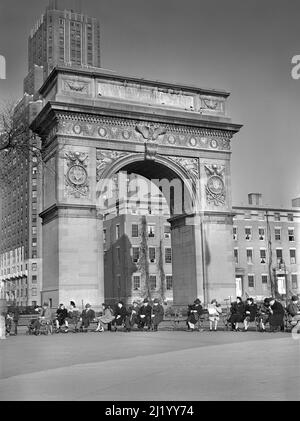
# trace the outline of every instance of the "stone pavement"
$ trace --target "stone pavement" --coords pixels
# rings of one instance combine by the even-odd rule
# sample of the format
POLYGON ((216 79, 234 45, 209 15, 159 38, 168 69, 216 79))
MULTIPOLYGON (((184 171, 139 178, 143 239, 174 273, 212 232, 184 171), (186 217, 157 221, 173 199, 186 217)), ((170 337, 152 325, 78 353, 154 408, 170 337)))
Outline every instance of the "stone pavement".
POLYGON ((116 332, 70 334, 61 334, 50 336, 25 336, 11 337, 4 341, 0 341, 0 400, 99 400, 103 401, 126 400, 300 400, 300 340, 294 340, 289 333, 225 332, 203 332, 161 331, 159 332, 134 332, 128 333, 116 332))

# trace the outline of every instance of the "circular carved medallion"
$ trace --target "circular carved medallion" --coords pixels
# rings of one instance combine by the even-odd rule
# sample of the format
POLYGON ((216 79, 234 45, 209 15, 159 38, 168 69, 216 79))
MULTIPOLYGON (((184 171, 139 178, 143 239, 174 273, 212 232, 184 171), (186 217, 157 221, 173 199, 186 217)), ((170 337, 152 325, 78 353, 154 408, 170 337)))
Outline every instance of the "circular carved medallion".
POLYGON ((80 134, 82 130, 81 126, 79 124, 75 124, 73 128, 74 133, 76 134, 80 134))
POLYGON ((210 144, 212 148, 217 148, 218 146, 218 142, 214 139, 212 140, 211 140, 210 144))
POLYGON ((83 167, 79 165, 73 165, 69 170, 67 174, 69 181, 75 185, 79 186, 85 184, 85 183, 87 179, 87 173, 84 167, 83 167))
POLYGON ((100 127, 98 130, 98 132, 101 137, 105 137, 107 135, 107 131, 104 127, 100 127))
POLYGON ((128 139, 130 138, 130 132, 126 130, 124 130, 122 134, 123 134, 123 138, 127 140, 128 139))
POLYGON ((197 140, 193 137, 192 137, 189 142, 191 146, 195 147, 197 144, 197 140))
POLYGON ((171 134, 168 138, 168 142, 171 144, 175 144, 176 140, 174 136, 172 135, 171 134))
POLYGON ((208 189, 214 194, 219 194, 223 192, 224 188, 224 183, 220 176, 214 175, 210 177, 207 184, 208 189))

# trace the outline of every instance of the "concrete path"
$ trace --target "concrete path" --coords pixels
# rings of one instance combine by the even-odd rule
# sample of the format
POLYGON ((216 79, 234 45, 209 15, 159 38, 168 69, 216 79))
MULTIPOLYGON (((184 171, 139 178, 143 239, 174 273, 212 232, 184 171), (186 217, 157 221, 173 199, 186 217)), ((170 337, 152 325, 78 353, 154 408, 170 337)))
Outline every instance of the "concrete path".
POLYGON ((289 334, 272 334, 223 332, 209 333, 166 332, 150 333, 134 332, 129 333, 102 333, 57 335, 50 337, 16 337, 0 342, 0 400, 139 400, 300 400, 300 341, 292 339, 289 334))

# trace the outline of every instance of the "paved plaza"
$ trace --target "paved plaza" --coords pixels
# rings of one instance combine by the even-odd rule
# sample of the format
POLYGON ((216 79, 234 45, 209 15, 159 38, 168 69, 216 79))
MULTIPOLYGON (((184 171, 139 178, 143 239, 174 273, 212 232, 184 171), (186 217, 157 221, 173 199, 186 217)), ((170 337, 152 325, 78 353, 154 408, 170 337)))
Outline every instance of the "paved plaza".
POLYGON ((117 332, 65 334, 56 334, 52 336, 27 336, 22 334, 0 342, 0 400, 97 400, 102 401, 123 400, 235 400, 300 400, 300 341, 293 339, 289 333, 227 332, 208 332, 160 331, 156 332, 133 332, 129 333, 117 332))

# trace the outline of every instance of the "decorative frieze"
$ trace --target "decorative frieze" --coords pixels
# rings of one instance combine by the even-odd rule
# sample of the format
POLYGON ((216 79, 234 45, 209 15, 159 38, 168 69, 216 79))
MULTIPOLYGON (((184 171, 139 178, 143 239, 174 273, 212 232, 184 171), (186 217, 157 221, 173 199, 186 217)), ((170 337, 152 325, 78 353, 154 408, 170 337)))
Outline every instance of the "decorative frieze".
POLYGON ((64 136, 80 136, 124 142, 130 142, 139 143, 147 141, 158 145, 169 146, 176 148, 209 149, 219 151, 230 151, 230 140, 233 135, 233 132, 222 130, 195 128, 184 126, 179 127, 171 124, 161 125, 146 121, 142 122, 134 120, 129 120, 110 118, 100 118, 84 116, 79 116, 71 118, 61 114, 59 117, 59 134, 64 136))

